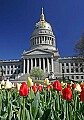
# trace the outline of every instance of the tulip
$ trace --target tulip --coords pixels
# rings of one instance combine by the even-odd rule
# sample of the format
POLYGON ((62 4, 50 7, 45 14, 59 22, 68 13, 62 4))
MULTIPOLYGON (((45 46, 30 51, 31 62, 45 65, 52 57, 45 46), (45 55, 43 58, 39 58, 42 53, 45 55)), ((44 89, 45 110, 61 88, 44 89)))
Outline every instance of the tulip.
POLYGON ((81 89, 84 88, 84 83, 81 83, 80 85, 81 89))
POLYGON ((12 88, 15 88, 15 85, 16 84, 12 83, 12 88))
POLYGON ((37 89, 37 88, 34 84, 32 87, 32 89, 36 95, 37 89))
POLYGON ((80 93, 80 99, 83 103, 84 101, 84 87, 83 87, 81 92, 80 93))
POLYGON ((29 89, 26 83, 24 81, 20 87, 20 88, 19 92, 20 96, 27 96, 29 92, 29 89))
POLYGON ((49 92, 52 88, 53 90, 53 86, 51 85, 49 85, 46 87, 49 92))
POLYGON ((51 83, 50 84, 48 78, 47 77, 44 81, 45 86, 46 85, 50 85, 51 83))
POLYGON ((32 80, 29 76, 27 82, 28 87, 32 87, 33 85, 33 84, 32 80))
POLYGON ((19 93, 21 97, 22 95, 23 97, 23 114, 21 114, 22 116, 22 120, 23 120, 27 119, 25 117, 25 96, 27 96, 29 92, 29 88, 25 82, 24 81, 20 87, 19 93))
POLYGON ((53 88, 58 91, 61 91, 62 90, 61 83, 57 80, 56 80, 53 85, 53 88))
POLYGON ((5 89, 11 89, 12 87, 12 83, 8 80, 7 80, 5 85, 5 89))
POLYGON ((76 88, 74 90, 78 92, 81 92, 81 88, 79 84, 76 84, 76 88))
POLYGON ((1 86, 5 86, 5 81, 3 79, 1 82, 1 86))
POLYGON ((61 85, 62 86, 66 85, 65 84, 62 80, 61 85))
POLYGON ((70 88, 64 88, 62 91, 62 96, 64 100, 71 100, 72 98, 72 92, 70 88))
POLYGON ((21 84, 22 85, 21 83, 17 83, 16 86, 17 91, 21 90, 20 89, 21 84))
POLYGON ((42 92, 42 88, 44 88, 40 85, 38 88, 38 90, 42 92))
POLYGON ((72 89, 75 89, 76 88, 76 84, 72 84, 72 89))
POLYGON ((70 88, 70 85, 71 84, 67 83, 67 88, 70 88))

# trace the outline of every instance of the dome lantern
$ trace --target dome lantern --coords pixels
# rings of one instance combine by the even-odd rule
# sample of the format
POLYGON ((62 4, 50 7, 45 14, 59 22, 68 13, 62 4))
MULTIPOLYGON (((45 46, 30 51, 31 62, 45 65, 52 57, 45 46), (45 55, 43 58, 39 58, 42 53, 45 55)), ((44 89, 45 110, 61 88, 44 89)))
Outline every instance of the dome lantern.
POLYGON ((42 7, 42 12, 41 16, 40 21, 45 21, 45 17, 43 12, 43 8, 42 7))

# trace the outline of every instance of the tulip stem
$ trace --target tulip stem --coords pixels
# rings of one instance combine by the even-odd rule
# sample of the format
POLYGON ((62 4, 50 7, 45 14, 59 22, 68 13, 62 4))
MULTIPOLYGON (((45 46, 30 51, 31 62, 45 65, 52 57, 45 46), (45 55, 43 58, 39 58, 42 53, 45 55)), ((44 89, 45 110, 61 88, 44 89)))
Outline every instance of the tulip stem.
POLYGON ((23 120, 25 120, 25 97, 23 95, 23 120))
POLYGON ((11 112, 10 107, 10 101, 9 100, 10 96, 10 92, 11 91, 7 90, 7 94, 8 102, 8 120, 10 120, 10 110, 11 112))
POLYGON ((58 111, 59 111, 59 107, 60 103, 59 104, 59 99, 60 95, 59 97, 59 91, 57 91, 57 99, 58 105, 57 103, 58 107, 58 111))

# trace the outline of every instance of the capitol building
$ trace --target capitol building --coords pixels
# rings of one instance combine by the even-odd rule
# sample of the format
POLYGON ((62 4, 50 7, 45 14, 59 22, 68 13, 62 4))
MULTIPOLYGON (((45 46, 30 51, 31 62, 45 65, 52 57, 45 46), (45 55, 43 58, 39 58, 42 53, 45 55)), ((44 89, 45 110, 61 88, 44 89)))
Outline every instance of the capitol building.
POLYGON ((63 77, 69 79, 78 81, 80 80, 84 80, 84 73, 83 64, 84 64, 82 60, 80 62, 75 58, 77 57, 69 57, 61 58, 60 54, 59 53, 58 48, 56 46, 56 38, 53 32, 51 25, 46 21, 44 13, 42 8, 42 11, 39 22, 38 22, 35 24, 33 32, 30 38, 30 50, 28 51, 23 51, 23 53, 21 59, 17 60, 0 60, 0 73, 3 73, 3 75, 5 79, 9 78, 13 80, 24 80, 29 76, 30 70, 34 67, 38 67, 42 69, 46 74, 46 77, 50 77, 54 79, 57 77, 58 78, 63 77))

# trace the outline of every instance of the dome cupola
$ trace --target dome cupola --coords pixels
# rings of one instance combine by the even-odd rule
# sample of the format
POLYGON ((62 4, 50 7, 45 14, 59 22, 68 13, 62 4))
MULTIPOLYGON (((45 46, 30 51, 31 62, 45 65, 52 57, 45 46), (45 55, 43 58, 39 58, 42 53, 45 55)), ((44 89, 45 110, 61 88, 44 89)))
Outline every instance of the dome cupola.
POLYGON ((35 24, 34 30, 31 37, 30 42, 30 46, 31 44, 30 49, 38 48, 45 49, 56 50, 55 37, 53 33, 52 28, 50 24, 51 23, 46 22, 45 17, 43 10, 43 9, 42 7, 42 12, 40 17, 40 21, 35 24))

